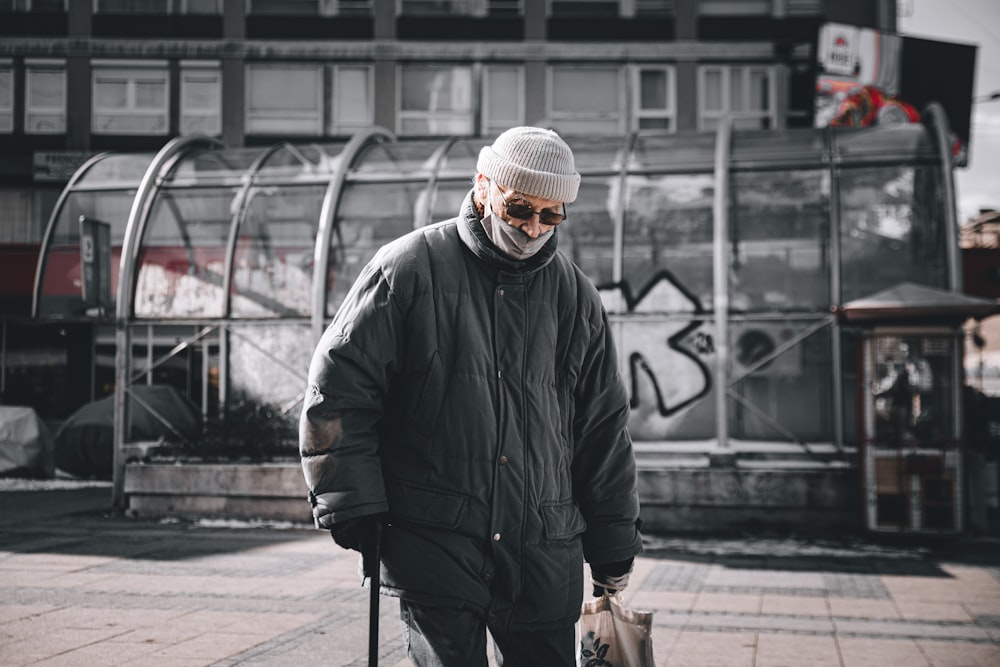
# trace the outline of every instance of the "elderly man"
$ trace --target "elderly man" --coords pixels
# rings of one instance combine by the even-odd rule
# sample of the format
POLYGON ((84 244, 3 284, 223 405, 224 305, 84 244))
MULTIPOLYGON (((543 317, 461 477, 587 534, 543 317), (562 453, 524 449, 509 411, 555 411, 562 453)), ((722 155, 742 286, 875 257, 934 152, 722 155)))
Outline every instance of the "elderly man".
POLYGON ((595 594, 625 588, 635 555, 641 551, 634 454, 627 430, 628 400, 619 372, 611 332, 598 293, 586 276, 556 248, 560 224, 568 224, 565 204, 575 201, 580 181, 571 149, 553 130, 515 126, 480 151, 474 185, 455 218, 414 231, 384 246, 366 266, 315 350, 300 427, 300 449, 315 520, 340 546, 368 554, 380 534, 382 593, 398 596, 407 652, 415 666, 485 667, 487 628, 503 665, 550 667, 575 665, 574 629, 583 597, 583 561, 589 561, 595 594))

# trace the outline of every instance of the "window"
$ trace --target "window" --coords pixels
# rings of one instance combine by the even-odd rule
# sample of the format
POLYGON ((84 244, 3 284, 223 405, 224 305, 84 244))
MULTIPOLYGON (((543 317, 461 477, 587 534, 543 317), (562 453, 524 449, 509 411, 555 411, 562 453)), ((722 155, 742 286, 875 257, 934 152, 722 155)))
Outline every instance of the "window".
POLYGON ((625 96, 623 71, 620 67, 561 65, 549 68, 550 79, 548 89, 547 118, 557 131, 569 134, 619 134, 624 133, 624 104, 625 96))
POLYGON ((398 98, 401 109, 397 117, 397 132, 402 135, 469 135, 473 134, 472 81, 472 67, 466 66, 402 65, 400 69, 398 98))
POLYGON ((493 136, 512 126, 523 125, 525 116, 524 81, 523 67, 510 65, 486 66, 483 71, 482 116, 481 134, 485 136, 493 136))
POLYGON ((0 132, 9 133, 13 131, 13 70, 10 61, 0 61, 0 132))
POLYGON ((180 134, 203 134, 214 136, 221 134, 221 74, 218 62, 181 62, 180 89, 180 134))
POLYGON ((169 104, 168 72, 165 63, 144 63, 136 66, 95 62, 93 70, 93 102, 92 129, 95 134, 122 134, 126 135, 165 134, 169 131, 169 104))
POLYGON ((643 66, 632 69, 633 127, 637 129, 649 129, 676 130, 675 117, 676 112, 674 76, 673 68, 664 66, 643 66))
POLYGON ((222 0, 94 0, 95 13, 126 14, 222 14, 222 0))
POLYGON ((584 16, 591 17, 595 16, 616 17, 620 14, 619 0, 548 0, 548 15, 559 18, 584 16))
POLYGON ((486 16, 492 12, 519 15, 523 12, 523 0, 400 0, 397 4, 399 14, 421 16, 433 15, 442 16, 457 15, 486 16))
POLYGON ((773 129, 777 126, 776 105, 776 89, 774 68, 762 66, 706 66, 699 68, 699 129, 710 130, 716 127, 720 119, 727 115, 732 114, 734 129, 773 129))
POLYGON ((350 134, 359 129, 372 125, 374 121, 373 76, 371 65, 333 65, 332 69, 331 112, 328 127, 328 133, 334 135, 350 134))
POLYGON ((368 15, 372 14, 373 0, 249 0, 248 14, 292 15, 301 16, 331 16, 348 14, 361 15, 368 15))
POLYGON ((321 135, 323 130, 323 70, 320 64, 275 64, 249 63, 247 67, 246 90, 246 131, 250 134, 321 135))
POLYGON ((26 62, 25 95, 25 132, 33 134, 60 134, 66 132, 66 74, 64 61, 30 61, 26 62))
POLYGON ((68 9, 68 0, 0 0, 0 12, 66 12, 68 9))

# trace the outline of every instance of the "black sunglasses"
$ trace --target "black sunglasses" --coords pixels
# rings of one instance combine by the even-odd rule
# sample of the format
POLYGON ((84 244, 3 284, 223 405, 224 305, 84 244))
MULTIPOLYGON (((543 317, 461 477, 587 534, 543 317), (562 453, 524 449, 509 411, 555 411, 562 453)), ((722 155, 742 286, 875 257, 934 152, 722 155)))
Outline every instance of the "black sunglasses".
MULTIPOLYGON (((508 202, 504 198, 504 203, 506 214, 510 217, 520 220, 530 220, 534 215, 538 215, 541 224, 548 226, 556 226, 563 222, 566 218, 566 212, 565 203, 562 204, 562 213, 553 212, 547 209, 537 210, 524 203, 518 202, 508 202)), ((500 190, 502 195, 504 194, 503 190, 500 190)))

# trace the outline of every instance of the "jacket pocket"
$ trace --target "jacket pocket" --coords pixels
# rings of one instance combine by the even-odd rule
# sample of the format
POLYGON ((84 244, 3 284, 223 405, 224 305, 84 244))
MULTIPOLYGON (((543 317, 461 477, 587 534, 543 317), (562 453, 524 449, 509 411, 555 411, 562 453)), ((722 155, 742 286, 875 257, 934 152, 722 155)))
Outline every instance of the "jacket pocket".
POLYGON ((564 502, 545 504, 540 507, 546 539, 552 541, 566 540, 574 537, 586 531, 586 522, 573 501, 564 502))
POLYGON ((464 495, 415 486, 393 480, 387 480, 386 485, 391 515, 405 523, 448 529, 457 529, 467 510, 468 498, 464 495))

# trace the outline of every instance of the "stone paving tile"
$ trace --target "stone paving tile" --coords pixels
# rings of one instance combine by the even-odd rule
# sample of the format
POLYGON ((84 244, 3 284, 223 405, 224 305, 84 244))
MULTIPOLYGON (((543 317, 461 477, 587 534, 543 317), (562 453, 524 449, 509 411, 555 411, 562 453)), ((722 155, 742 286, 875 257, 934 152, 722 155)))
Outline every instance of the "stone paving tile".
POLYGON ((931 641, 917 640, 917 645, 923 652, 934 667, 997 667, 1000 663, 1000 645, 971 644, 945 641, 931 641))
MULTIPOLYGON (((43 604, 37 605, 0 604, 0 628, 5 623, 42 614, 57 608, 52 605, 45 605, 43 604)), ((0 583, 0 587, 4 586, 0 583)))
POLYGON ((972 624, 920 622, 883 621, 874 623, 849 619, 834 619, 836 630, 839 635, 882 636, 903 638, 950 639, 959 639, 973 641, 989 641, 989 636, 985 629, 972 624))
POLYGON ((822 575, 824 584, 830 596, 856 598, 888 599, 889 595, 879 575, 867 574, 832 572, 824 572, 822 575))
POLYGON ((751 632, 702 632, 684 631, 666 657, 664 664, 674 667, 752 667, 754 663, 754 654, 756 646, 756 634, 751 632))
POLYGON ((747 569, 735 569, 715 567, 710 572, 705 581, 706 586, 722 588, 723 587, 745 588, 754 590, 763 589, 783 590, 788 589, 798 589, 819 590, 824 588, 824 582, 822 573, 747 569))
POLYGON ((765 614, 778 614, 802 616, 810 616, 829 617, 830 611, 826 597, 784 595, 765 593, 762 599, 761 612, 765 614))
POLYGON ((970 622, 974 620, 961 602, 928 602, 905 600, 897 600, 896 603, 904 619, 918 621, 941 621, 970 622))
POLYGON ((847 599, 830 597, 829 602, 832 616, 842 618, 888 619, 893 620, 901 618, 899 609, 891 599, 847 599))
POLYGON ((885 667, 889 666, 910 667, 931 667, 931 664, 914 641, 907 639, 877 639, 848 637, 838 639, 838 643, 843 662, 843 667, 885 667))
POLYGON ((699 612, 726 611, 728 612, 758 614, 761 607, 761 594, 735 594, 706 592, 698 596, 694 606, 694 611, 699 612))
POLYGON ((834 638, 822 636, 806 636, 798 634, 783 634, 761 633, 757 635, 757 644, 754 662, 754 667, 802 667, 806 665, 810 667, 840 667, 841 663, 834 638))
POLYGON ((63 653, 30 664, 34 667, 80 667, 92 665, 117 665, 146 658, 158 649, 157 645, 151 644, 136 644, 100 642, 63 653))
POLYGON ((698 593, 676 592, 656 592, 636 591, 626 600, 629 607, 643 610, 660 609, 687 611, 692 610, 698 597, 698 593))

